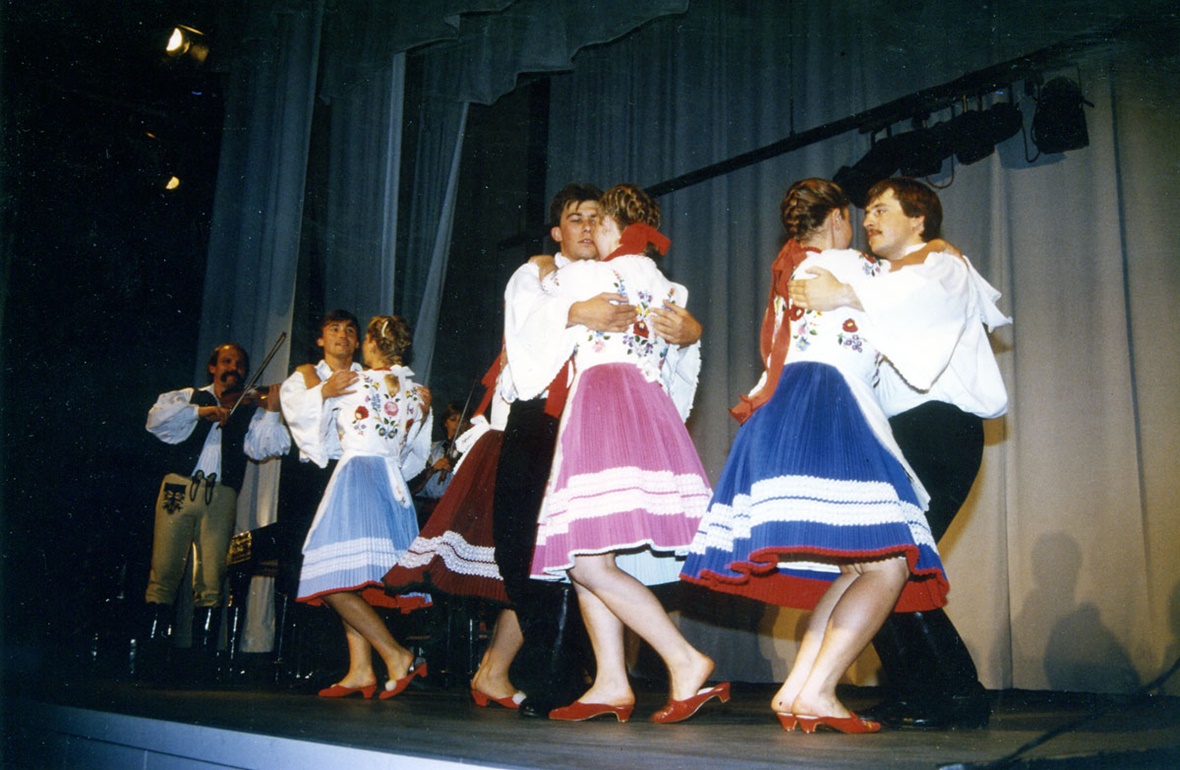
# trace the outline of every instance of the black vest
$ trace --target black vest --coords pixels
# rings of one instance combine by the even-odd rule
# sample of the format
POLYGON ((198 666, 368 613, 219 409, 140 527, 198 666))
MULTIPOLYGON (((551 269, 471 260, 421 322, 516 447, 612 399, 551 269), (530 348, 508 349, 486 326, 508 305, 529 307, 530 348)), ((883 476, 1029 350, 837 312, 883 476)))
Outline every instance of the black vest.
MULTIPOLYGON (((247 458, 243 449, 245 437, 256 406, 240 406, 221 429, 223 433, 221 440, 221 471, 217 479, 219 483, 239 491, 243 481, 247 458)), ((187 476, 191 474, 199 458, 209 431, 217 428, 217 424, 207 420, 199 419, 190 436, 178 444, 165 444, 164 453, 167 471, 187 476)), ((219 402, 211 392, 195 388, 190 402, 198 406, 215 406, 219 402)))

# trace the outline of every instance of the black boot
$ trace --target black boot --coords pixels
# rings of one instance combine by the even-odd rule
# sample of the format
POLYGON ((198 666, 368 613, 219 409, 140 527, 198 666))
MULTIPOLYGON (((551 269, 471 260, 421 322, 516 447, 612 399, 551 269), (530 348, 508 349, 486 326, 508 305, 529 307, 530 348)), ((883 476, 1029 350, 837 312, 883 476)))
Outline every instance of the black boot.
POLYGON ((990 717, 990 706, 986 691, 978 679, 977 669, 965 644, 950 619, 941 608, 933 611, 916 613, 916 630, 934 662, 933 675, 934 683, 937 688, 940 708, 944 710, 942 717, 928 720, 911 719, 909 726, 928 729, 959 728, 979 729, 987 727, 990 717))
POLYGON ((175 608, 171 605, 155 603, 147 603, 145 616, 137 639, 133 639, 134 649, 130 665, 132 677, 138 681, 160 683, 166 680, 170 665, 173 642, 173 624, 175 617, 175 608))
MULTIPOLYGON (((985 689, 978 680, 977 670, 965 645, 945 612, 941 609, 926 612, 894 613, 887 622, 904 660, 893 672, 886 668, 887 675, 900 677, 890 684, 891 699, 869 711, 873 718, 893 728, 933 730, 986 727, 990 717, 990 707, 985 689)), ((882 657, 883 667, 890 652, 882 657)))
POLYGON ((194 607, 192 629, 192 668, 188 679, 191 684, 201 687, 215 686, 220 680, 218 647, 220 640, 221 623, 223 607, 194 607))
POLYGON ((914 650, 913 623, 907 620, 908 614, 890 613, 873 639, 872 643, 881 663, 884 699, 872 707, 857 712, 862 718, 893 725, 899 722, 905 713, 913 710, 913 702, 921 700, 919 689, 927 677, 913 671, 912 667, 919 653, 914 650))
POLYGON ((586 635, 575 591, 571 586, 529 581, 536 584, 531 591, 530 612, 518 614, 528 654, 518 657, 522 664, 520 677, 513 673, 513 681, 519 681, 522 689, 527 695, 519 710, 521 716, 547 718, 551 709, 570 704, 586 690, 586 635))

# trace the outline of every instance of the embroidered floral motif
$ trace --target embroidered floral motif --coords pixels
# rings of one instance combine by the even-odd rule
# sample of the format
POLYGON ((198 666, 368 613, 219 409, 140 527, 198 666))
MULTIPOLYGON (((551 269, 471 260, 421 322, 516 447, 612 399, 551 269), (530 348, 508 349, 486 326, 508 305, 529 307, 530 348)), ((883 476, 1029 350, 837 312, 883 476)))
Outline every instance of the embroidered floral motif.
MULTIPOLYGON (((657 362, 656 369, 662 368, 667 356, 669 347, 667 343, 654 335, 646 321, 655 302, 650 291, 643 290, 631 292, 622 276, 615 270, 614 291, 625 298, 628 303, 635 305, 638 319, 632 326, 618 336, 625 356, 634 356, 640 360, 649 361, 653 359, 657 362)), ((615 338, 615 334, 590 330, 588 340, 593 351, 599 353, 605 350, 608 342, 615 338)), ((674 299, 674 289, 669 289, 666 296, 660 299, 673 303, 674 299)))
POLYGON ((413 423, 423 412, 419 388, 402 389, 391 397, 381 385, 381 380, 374 378, 362 378, 361 383, 366 405, 358 405, 353 415, 353 428, 359 435, 363 435, 368 424, 372 424, 378 435, 384 437, 393 436, 409 430, 413 423), (398 416, 405 416, 404 425, 398 425, 398 416))
POLYGON ((823 314, 818 311, 807 311, 800 314, 800 319, 795 322, 792 328, 792 338, 794 346, 801 351, 807 350, 812 341, 812 337, 818 336, 819 332, 816 327, 823 314))

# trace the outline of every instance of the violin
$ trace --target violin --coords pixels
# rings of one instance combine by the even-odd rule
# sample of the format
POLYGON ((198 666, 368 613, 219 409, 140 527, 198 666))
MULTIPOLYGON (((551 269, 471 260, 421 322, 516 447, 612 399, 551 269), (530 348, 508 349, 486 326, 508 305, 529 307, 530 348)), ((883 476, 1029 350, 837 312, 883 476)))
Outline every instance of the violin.
POLYGON ((257 386, 248 390, 239 385, 227 389, 220 395, 220 407, 231 410, 238 406, 250 406, 266 408, 270 389, 273 386, 257 386))
POLYGON ((284 331, 279 336, 261 364, 244 386, 235 386, 222 393, 219 405, 229 413, 221 420, 221 424, 228 420, 235 410, 244 403, 265 408, 269 397, 269 391, 274 387, 277 400, 278 390, 274 386, 256 387, 257 380, 275 354, 286 339, 287 335, 284 331))

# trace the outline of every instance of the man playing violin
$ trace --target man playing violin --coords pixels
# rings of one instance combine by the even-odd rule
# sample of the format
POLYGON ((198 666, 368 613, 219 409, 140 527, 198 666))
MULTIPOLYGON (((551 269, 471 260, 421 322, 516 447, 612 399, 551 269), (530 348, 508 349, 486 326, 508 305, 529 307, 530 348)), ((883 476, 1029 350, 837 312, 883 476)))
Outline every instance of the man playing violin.
POLYGON ((148 641, 163 641, 173 618, 173 609, 190 549, 195 551, 193 575, 194 645, 212 657, 216 650, 229 543, 235 525, 237 496, 244 477, 247 457, 257 461, 285 454, 290 448, 290 438, 279 417, 278 386, 272 386, 264 400, 265 408, 229 402, 228 392, 241 390, 250 366, 246 351, 235 342, 216 346, 207 361, 209 384, 202 388, 185 388, 161 394, 149 411, 145 428, 166 445, 164 467, 169 471, 162 481, 156 502, 151 567, 145 598, 150 612, 148 641))

